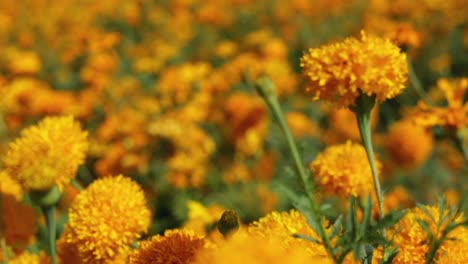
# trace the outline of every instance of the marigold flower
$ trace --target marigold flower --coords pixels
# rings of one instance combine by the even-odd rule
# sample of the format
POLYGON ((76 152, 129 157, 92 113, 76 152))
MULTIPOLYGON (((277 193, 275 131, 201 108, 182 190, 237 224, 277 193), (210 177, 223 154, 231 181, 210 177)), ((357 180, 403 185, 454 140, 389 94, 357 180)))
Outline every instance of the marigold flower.
POLYGON ((242 264, 252 264, 299 263, 333 263, 327 256, 313 257, 302 247, 291 247, 287 249, 282 245, 282 237, 276 237, 274 232, 265 237, 259 236, 252 236, 242 233, 231 237, 226 240, 222 240, 218 247, 201 250, 197 255, 194 264, 215 264, 219 263, 242 264))
POLYGON ((147 202, 141 187, 127 177, 121 175, 114 177, 108 177, 96 180, 85 190, 76 197, 69 211, 69 232, 66 238, 66 242, 76 245, 79 255, 85 263, 107 263, 120 254, 124 253, 127 247, 134 241, 140 237, 140 233, 147 231, 150 223, 150 211, 146 206, 147 202))
POLYGON ((327 252, 324 246, 319 244, 313 243, 309 241, 292 237, 295 234, 299 234, 308 236, 320 240, 318 235, 308 224, 304 215, 294 209, 288 212, 273 212, 252 223, 248 228, 248 233, 253 236, 258 236, 266 238, 273 236, 279 239, 281 245, 288 250, 294 248, 306 248, 311 254, 311 256, 317 257, 321 256, 326 258, 327 252))
POLYGON ((464 78, 449 80, 444 78, 438 80, 437 87, 444 92, 446 98, 448 103, 448 107, 436 107, 430 106, 422 102, 418 103, 418 111, 414 115, 417 124, 428 127, 439 125, 451 129, 465 128, 468 123, 468 103, 464 103, 464 98, 465 94, 468 89, 468 78, 464 78))
POLYGON ((180 229, 182 230, 175 229, 177 230, 167 230, 163 236, 159 235, 154 236, 149 240, 140 242, 139 249, 132 252, 129 258, 129 264, 167 263, 173 263, 186 264, 191 263, 198 251, 205 247, 207 242, 204 237, 195 235, 192 230, 180 229))
POLYGON ((426 129, 424 127, 418 126, 411 120, 404 120, 396 123, 391 127, 386 142, 386 146, 391 156, 397 163, 403 167, 417 167, 427 160, 433 149, 433 138, 430 132, 426 129))
POLYGON ((87 132, 81 130, 79 123, 75 121, 72 116, 66 116, 64 117, 48 117, 44 119, 37 125, 24 129, 21 133, 21 137, 9 145, 9 150, 4 159, 5 171, 12 177, 20 183, 25 190, 38 190, 42 191, 47 190, 56 185, 61 189, 75 177, 79 165, 83 163, 88 146, 87 139, 87 132))
MULTIPOLYGON (((424 221, 428 223, 429 228, 434 235, 436 239, 440 238, 444 229, 451 221, 459 223, 458 222, 462 221, 462 216, 455 218, 451 217, 443 222, 440 229, 437 228, 440 213, 438 208, 434 206, 425 206, 426 210, 431 214, 432 218, 419 208, 415 208, 408 212, 390 231, 389 237, 393 237, 393 244, 399 248, 398 253, 393 262, 397 264, 421 263, 425 263, 425 259, 430 250, 430 246, 428 243, 428 234, 417 221, 418 220, 424 221)), ((438 251, 438 253, 444 255, 447 248, 453 245, 446 240, 438 251)), ((464 227, 460 227, 448 234, 449 238, 457 239, 459 231, 463 231, 464 227)), ((464 244, 463 242, 457 241, 451 241, 454 242, 464 244)), ((443 214, 448 214, 449 210, 446 210, 443 214)), ((468 232, 464 232, 465 236, 468 232)))
POLYGON ((405 88, 408 72, 407 63, 405 54, 401 53, 399 48, 388 40, 368 35, 362 31, 360 40, 353 38, 349 38, 341 42, 314 49, 310 49, 308 53, 301 58, 301 66, 303 70, 303 76, 307 79, 306 92, 312 94, 314 100, 323 99, 336 103, 340 106, 346 107, 354 105, 357 97, 362 93, 370 96, 375 95, 378 101, 383 101, 394 97, 400 93, 405 88))
POLYGON ((10 260, 9 261, 8 263, 13 264, 50 264, 51 262, 50 260, 42 250, 39 255, 27 252, 24 252, 10 260))
MULTIPOLYGON (((348 141, 344 144, 331 146, 326 148, 324 151, 317 155, 316 159, 310 163, 310 168, 313 172, 314 176, 317 180, 319 185, 323 187, 327 192, 335 194, 342 197, 355 196, 365 196, 373 192, 373 184, 371 169, 368 162, 366 152, 363 146, 359 144, 348 141)), ((381 167, 380 162, 376 159, 376 167, 379 172, 381 167)))

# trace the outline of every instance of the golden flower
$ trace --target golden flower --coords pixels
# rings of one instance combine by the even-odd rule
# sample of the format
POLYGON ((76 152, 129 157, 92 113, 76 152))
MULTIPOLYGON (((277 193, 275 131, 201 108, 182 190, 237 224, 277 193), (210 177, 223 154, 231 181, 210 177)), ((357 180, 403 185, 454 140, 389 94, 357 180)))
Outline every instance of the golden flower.
MULTIPOLYGON (((430 230, 434 235, 436 239, 441 237, 442 231, 451 221, 456 222, 462 221, 462 215, 454 219, 452 216, 444 220, 445 222, 439 224, 439 208, 432 206, 424 206, 436 222, 432 221, 430 216, 427 215, 424 211, 419 208, 415 208, 408 212, 389 232, 389 237, 393 237, 393 244, 399 248, 398 253, 393 263, 397 264, 416 263, 425 263, 425 259, 430 249, 430 245, 428 243, 428 234, 417 221, 418 219, 427 222, 430 230), (437 225, 441 225, 441 229, 437 229, 437 225)), ((464 227, 460 227, 450 233, 447 237, 456 238, 459 230, 465 229, 464 227)), ((447 247, 447 242, 444 242, 441 246, 440 253, 443 253, 447 247)), ((444 216, 448 214, 450 210, 443 212, 444 216)))
POLYGON ((311 49, 301 59, 301 66, 303 69, 303 74, 307 81, 306 92, 312 94, 314 100, 323 99, 336 103, 340 106, 348 107, 354 104, 356 99, 361 93, 370 96, 375 95, 378 101, 383 101, 397 96, 405 87, 405 83, 407 79, 408 71, 406 59, 406 55, 401 53, 398 47, 388 40, 368 35, 361 31, 361 39, 349 38, 341 42, 324 46, 323 48, 311 49))
POLYGON ((186 264, 191 263, 197 253, 206 246, 206 241, 204 237, 195 235, 192 230, 181 229, 181 230, 176 229, 174 230, 166 230, 164 236, 158 235, 154 236, 149 240, 140 242, 139 249, 132 252, 129 258, 129 264, 167 263, 171 263, 186 264))
MULTIPOLYGON (((355 196, 365 196, 373 192, 373 183, 371 169, 369 165, 366 152, 363 146, 359 144, 348 141, 344 144, 331 146, 326 148, 324 151, 317 155, 316 159, 310 163, 310 168, 313 172, 314 177, 317 179, 317 183, 324 188, 327 192, 335 194, 342 197, 355 196)), ((376 168, 379 172, 381 167, 380 162, 376 159, 376 168)))
POLYGON ((17 200, 11 195, 0 194, 2 195, 1 199, 0 216, 3 223, 5 236, 7 245, 11 246, 15 252, 19 252, 27 248, 28 245, 34 241, 35 235, 37 231, 37 217, 35 209, 17 200))
POLYGON ((9 149, 7 154, 4 158, 5 171, 13 178, 19 182, 25 190, 47 190, 57 184, 61 189, 74 178, 79 165, 83 163, 88 146, 87 139, 87 132, 82 131, 78 122, 74 121, 73 116, 66 116, 62 117, 48 117, 44 119, 37 125, 24 129, 21 133, 21 137, 9 145, 9 149))
POLYGON ((468 88, 468 78, 464 78, 449 80, 444 78, 438 80, 437 87, 444 92, 448 105, 447 107, 436 107, 430 106, 422 102, 418 104, 418 110, 414 115, 417 124, 429 127, 438 125, 451 129, 465 128, 468 123, 468 119, 467 115, 468 111, 468 103, 464 103, 464 99, 465 93, 468 88))
POLYGON ((435 259, 435 263, 440 264, 461 264, 468 263, 468 228, 464 227, 460 227, 452 234, 450 234, 451 239, 445 240, 437 251, 435 259))
POLYGON ((27 252, 24 252, 10 260, 9 261, 8 263, 13 264, 50 264, 51 262, 50 260, 42 250, 39 255, 27 252))
POLYGON ((274 232, 267 236, 252 236, 242 233, 230 237, 229 239, 220 241, 216 248, 210 248, 201 250, 196 256, 194 264, 215 264, 219 263, 242 264, 258 264, 303 263, 334 263, 326 257, 313 257, 302 247, 291 247, 287 249, 282 245, 282 237, 277 237, 274 232))
POLYGON ((115 177, 108 177, 96 180, 85 190, 76 197, 69 211, 69 233, 66 238, 66 242, 75 245, 81 258, 87 263, 107 263, 119 255, 125 252, 126 248, 134 241, 140 237, 140 233, 147 231, 150 223, 150 214, 144 194, 140 186, 127 177, 120 175, 115 177))
POLYGON ((392 158, 402 167, 417 167, 427 160, 433 149, 433 138, 430 132, 425 128, 417 125, 411 120, 403 120, 393 124, 389 131, 389 133, 386 142, 386 146, 392 158))
POLYGON ((288 112, 285 116, 287 122, 293 136, 297 138, 309 136, 317 136, 319 133, 320 129, 317 123, 311 120, 311 118, 307 117, 307 116, 300 112, 288 112))
POLYGON ((304 215, 294 209, 288 212, 278 212, 274 211, 255 222, 252 223, 248 228, 248 233, 253 237, 261 237, 266 238, 273 236, 279 239, 281 245, 287 250, 295 248, 304 248, 314 257, 321 257, 326 258, 328 255, 324 246, 320 244, 310 242, 310 241, 293 237, 294 234, 299 234, 308 236, 320 240, 318 235, 308 224, 304 215))

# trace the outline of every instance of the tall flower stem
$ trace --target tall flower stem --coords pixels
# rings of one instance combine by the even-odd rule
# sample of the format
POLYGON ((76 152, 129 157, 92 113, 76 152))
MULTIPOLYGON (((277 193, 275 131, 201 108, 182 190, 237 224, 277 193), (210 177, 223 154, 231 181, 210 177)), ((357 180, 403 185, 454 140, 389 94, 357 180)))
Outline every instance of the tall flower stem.
POLYGON ((377 197, 379 210, 379 216, 381 220, 384 216, 383 205, 384 201, 379 179, 375 163, 372 140, 371 136, 370 117, 371 111, 375 103, 375 98, 361 93, 359 97, 357 98, 355 106, 350 109, 355 113, 357 120, 360 133, 363 144, 365 148, 371 169, 372 174, 373 178, 374 189, 377 197))
POLYGON ((55 212, 55 205, 51 205, 53 206, 47 206, 42 208, 43 213, 46 219, 47 228, 48 232, 48 241, 52 263, 53 264, 57 264, 56 243, 56 233, 55 212))
POLYGON ((275 88, 273 82, 267 77, 262 77, 257 80, 255 84, 257 90, 261 96, 262 96, 275 117, 285 137, 294 161, 296 171, 299 176, 304 189, 311 206, 312 216, 318 224, 319 231, 317 230, 327 250, 332 258, 336 261, 336 258, 328 236, 325 231, 323 224, 323 219, 316 199, 313 194, 313 187, 307 175, 293 137, 290 131, 275 93, 275 88))
POLYGON ((57 204, 61 196, 61 193, 57 185, 45 191, 34 191, 29 193, 29 196, 34 203, 38 205, 41 209, 45 218, 48 232, 48 242, 52 264, 57 264, 56 243, 56 232, 55 209, 57 204))

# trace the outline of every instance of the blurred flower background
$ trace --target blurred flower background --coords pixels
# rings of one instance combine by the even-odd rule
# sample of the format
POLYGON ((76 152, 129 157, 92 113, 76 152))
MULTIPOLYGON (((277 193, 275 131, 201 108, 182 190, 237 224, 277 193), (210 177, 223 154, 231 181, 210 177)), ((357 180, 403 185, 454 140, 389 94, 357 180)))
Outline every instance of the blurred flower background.
MULTIPOLYGON (((343 215, 350 215, 349 197, 356 197, 361 206, 369 194, 373 202, 372 215, 378 220, 378 209, 370 172, 355 115, 346 107, 355 104, 357 90, 376 95, 379 105, 372 110, 370 124, 386 213, 408 209, 408 213, 388 231, 401 251, 393 263, 423 263, 429 255, 438 263, 467 263, 466 243, 446 240, 433 255, 426 231, 439 238, 443 222, 465 223, 460 215, 426 226, 417 224, 443 214, 445 209, 429 206, 437 202, 437 193, 445 197, 444 206, 456 208, 467 191, 468 133, 468 0, 462 0, 255 0, 153 0, 66 0, 53 2, 42 0, 0 1, 0 237, 2 241, 0 261, 12 263, 50 263, 53 250, 49 242, 48 219, 42 215, 54 201, 58 263, 229 263, 302 263, 307 260, 319 263, 334 263, 326 246, 290 236, 299 233, 319 242, 321 235, 299 211, 289 192, 300 194, 304 192, 285 138, 268 106, 255 90, 254 83, 259 77, 268 76, 276 86, 276 93, 317 199, 322 206, 326 234, 332 234, 332 224, 343 215), (232 239, 218 231, 218 220, 228 208, 239 215, 240 229, 232 239), (427 209, 416 208, 415 203, 428 204, 427 209), (315 100, 324 98, 339 105, 315 100)), ((456 240, 468 241, 468 228, 458 227, 456 240)), ((359 263, 350 252, 340 260, 346 263, 359 263)), ((376 247, 373 259, 382 259, 382 250, 376 247)), ((331 246, 339 245, 336 239, 330 239, 331 246)), ((357 216, 365 219, 365 212, 358 211, 357 216)))

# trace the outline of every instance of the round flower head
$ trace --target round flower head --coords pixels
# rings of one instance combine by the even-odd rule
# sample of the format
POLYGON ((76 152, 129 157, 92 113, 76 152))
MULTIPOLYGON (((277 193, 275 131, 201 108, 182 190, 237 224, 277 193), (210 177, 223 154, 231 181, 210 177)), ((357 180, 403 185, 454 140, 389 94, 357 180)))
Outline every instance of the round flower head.
POLYGON ((8 152, 4 160, 4 164, 6 173, 19 182, 25 190, 32 191, 45 191, 56 185, 61 189, 74 178, 79 165, 83 163, 88 146, 87 139, 87 132, 81 130, 79 123, 75 121, 72 116, 67 116, 63 117, 48 117, 44 119, 37 125, 24 129, 21 133, 21 137, 10 144, 8 152))
MULTIPOLYGON (((322 186, 327 192, 343 197, 347 197, 351 195, 356 196, 364 196, 370 194, 373 189, 373 183, 371 169, 368 162, 366 151, 362 145, 349 141, 344 144, 331 146, 327 148, 317 156, 315 160, 310 163, 310 167, 318 181, 318 184, 322 186)), ((379 171, 382 164, 376 159, 376 167, 379 171)))
POLYGON ((426 128, 419 126, 408 120, 404 120, 394 124, 390 129, 387 139, 386 146, 391 156, 397 163, 403 167, 412 168, 417 167, 427 160, 432 151, 433 145, 433 139, 431 133, 426 128))
POLYGON ((312 49, 301 58, 301 64, 303 75, 306 79, 306 92, 312 94, 314 100, 322 99, 337 103, 337 105, 345 107, 354 105, 356 99, 361 93, 370 96, 375 96, 378 101, 383 101, 396 96, 405 88, 408 72, 406 57, 397 46, 391 43, 390 40, 372 36, 368 36, 365 32, 361 32, 361 39, 349 38, 341 42, 324 46, 320 48, 312 49))
POLYGON ((85 190, 76 197, 69 211, 69 221, 68 225, 69 231, 66 238, 66 242, 76 245, 79 255, 85 263, 107 263, 115 257, 124 252, 130 244, 140 237, 140 233, 147 231, 150 223, 150 212, 146 205, 147 203, 141 187, 130 179, 121 175, 114 177, 108 177, 96 180, 85 190))
POLYGON ((206 240, 201 236, 196 236, 192 230, 183 229, 179 230, 169 230, 165 232, 164 236, 159 235, 153 236, 150 240, 141 242, 139 249, 134 251, 129 258, 129 264, 165 263, 172 263, 185 264, 191 263, 197 253, 206 246, 206 240))
POLYGON ((39 255, 27 252, 24 252, 10 260, 9 261, 8 263, 13 264, 50 264, 51 262, 50 260, 42 250, 39 255))

